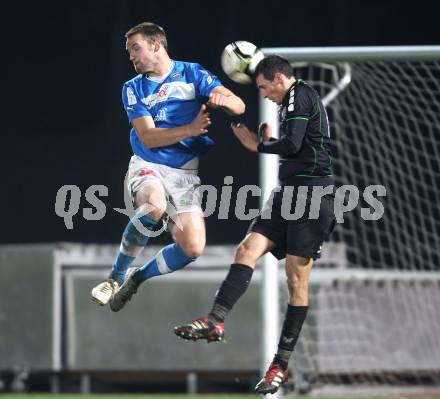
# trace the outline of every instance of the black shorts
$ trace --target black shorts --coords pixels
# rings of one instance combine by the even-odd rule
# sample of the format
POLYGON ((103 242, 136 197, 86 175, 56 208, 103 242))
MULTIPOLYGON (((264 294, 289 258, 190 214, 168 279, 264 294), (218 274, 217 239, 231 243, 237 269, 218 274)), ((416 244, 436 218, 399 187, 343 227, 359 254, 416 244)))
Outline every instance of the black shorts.
POLYGON ((251 223, 248 232, 256 232, 263 235, 277 245, 271 252, 279 260, 285 258, 286 254, 316 259, 320 257, 321 247, 323 243, 334 228, 336 221, 334 214, 334 194, 328 194, 322 197, 320 204, 314 203, 314 212, 310 213, 312 202, 312 194, 313 186, 307 187, 307 195, 302 195, 298 187, 279 187, 273 191, 270 198, 266 203, 261 213, 251 223), (285 199, 283 204, 283 194, 285 199), (298 212, 298 216, 294 213, 298 212))

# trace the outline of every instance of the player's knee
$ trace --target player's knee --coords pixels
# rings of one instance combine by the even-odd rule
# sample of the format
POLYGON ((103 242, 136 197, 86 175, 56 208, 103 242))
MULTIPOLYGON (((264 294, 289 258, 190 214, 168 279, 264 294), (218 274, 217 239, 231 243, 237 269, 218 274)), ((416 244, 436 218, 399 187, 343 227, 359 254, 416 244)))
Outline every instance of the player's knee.
POLYGON ((140 206, 140 211, 157 221, 159 221, 164 215, 166 211, 166 201, 161 199, 154 201, 150 201, 140 206))
POLYGON ((302 290, 307 288, 309 279, 309 273, 305 272, 303 267, 296 267, 287 274, 287 282, 289 289, 289 291, 294 292, 298 292, 302 290))
POLYGON ((182 249, 186 256, 190 258, 197 258, 202 255, 203 252, 205 247, 205 242, 201 240, 191 240, 181 244, 182 249))
POLYGON ((235 261, 239 263, 244 263, 248 264, 250 262, 255 262, 259 259, 258 258, 255 254, 255 252, 252 247, 248 242, 244 241, 236 248, 235 255, 235 261))
POLYGON ((293 273, 289 275, 288 275, 286 280, 288 287, 290 293, 292 293, 296 290, 300 288, 302 282, 301 282, 300 278, 297 274, 293 273))

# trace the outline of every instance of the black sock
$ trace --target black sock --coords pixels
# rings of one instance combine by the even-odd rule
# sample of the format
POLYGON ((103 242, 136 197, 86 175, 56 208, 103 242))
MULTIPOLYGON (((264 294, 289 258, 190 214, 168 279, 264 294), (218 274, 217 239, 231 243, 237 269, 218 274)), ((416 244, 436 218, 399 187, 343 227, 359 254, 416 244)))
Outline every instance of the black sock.
POLYGON ((298 339, 303 324, 306 318, 308 310, 308 306, 296 306, 288 305, 285 318, 283 325, 278 347, 278 351, 273 361, 280 365, 283 370, 287 369, 289 359, 298 339))
POLYGON ((219 289, 216 295, 215 301, 212 309, 208 316, 211 321, 218 323, 223 322, 227 314, 232 308, 237 301, 243 294, 246 290, 251 280, 254 269, 246 265, 236 263, 231 265, 229 272, 219 289))

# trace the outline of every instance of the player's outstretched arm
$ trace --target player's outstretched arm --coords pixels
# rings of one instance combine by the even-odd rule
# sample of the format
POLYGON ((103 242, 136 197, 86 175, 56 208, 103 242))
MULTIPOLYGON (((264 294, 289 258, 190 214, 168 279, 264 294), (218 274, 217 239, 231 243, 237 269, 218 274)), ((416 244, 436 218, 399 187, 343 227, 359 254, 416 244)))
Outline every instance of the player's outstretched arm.
POLYGON ((241 98, 237 96, 230 90, 223 86, 216 86, 211 92, 207 104, 211 108, 221 108, 225 110, 228 114, 233 115, 242 115, 245 111, 245 104, 241 98))
POLYGON ((240 123, 235 124, 231 123, 231 128, 236 136, 244 147, 253 152, 257 152, 257 149, 259 142, 258 136, 253 132, 247 128, 244 124, 240 123))

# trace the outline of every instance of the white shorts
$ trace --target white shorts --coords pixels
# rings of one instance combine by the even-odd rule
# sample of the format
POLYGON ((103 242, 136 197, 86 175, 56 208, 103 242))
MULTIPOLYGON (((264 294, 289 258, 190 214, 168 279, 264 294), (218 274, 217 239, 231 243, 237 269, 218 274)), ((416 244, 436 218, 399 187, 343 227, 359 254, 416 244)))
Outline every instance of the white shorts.
POLYGON ((160 184, 163 188, 167 197, 167 211, 168 215, 178 214, 185 212, 198 212, 203 213, 201 207, 198 187, 200 186, 200 179, 197 174, 197 169, 183 169, 173 168, 165 165, 148 162, 137 156, 133 155, 130 160, 126 180, 127 187, 131 196, 133 203, 136 193, 145 186, 149 184, 160 184))

